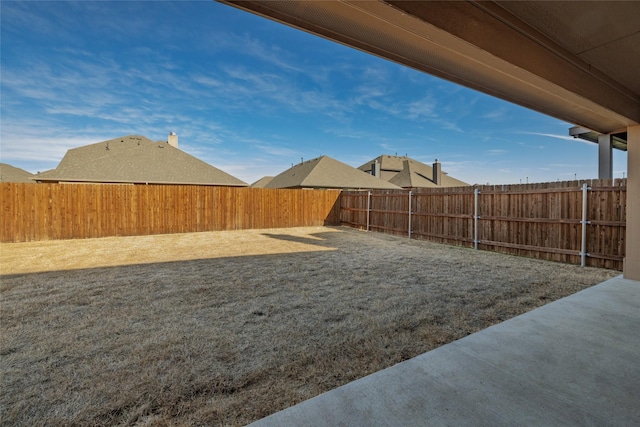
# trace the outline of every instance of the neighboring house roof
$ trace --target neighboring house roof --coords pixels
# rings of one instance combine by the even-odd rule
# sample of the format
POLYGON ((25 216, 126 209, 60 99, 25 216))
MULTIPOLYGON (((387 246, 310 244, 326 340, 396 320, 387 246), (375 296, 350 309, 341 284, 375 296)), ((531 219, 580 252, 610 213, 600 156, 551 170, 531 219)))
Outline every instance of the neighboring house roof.
POLYGON ((112 183, 162 184, 184 184, 230 186, 247 186, 246 183, 190 155, 164 141, 155 142, 143 136, 130 135, 68 150, 64 157, 56 169, 38 174, 33 178, 40 182, 89 182, 112 183))
POLYGON ((372 165, 377 161, 380 165, 380 177, 403 188, 422 188, 449 187, 468 186, 469 184, 455 178, 451 177, 445 172, 441 170, 440 185, 434 182, 434 174, 433 167, 405 156, 382 155, 362 165, 358 169, 371 174, 372 165))
POLYGON ((11 165, 4 163, 0 163, 0 182, 21 182, 32 183, 36 182, 31 179, 34 175, 27 171, 23 169, 15 167, 11 165))
POLYGON ((430 179, 420 174, 416 169, 416 165, 408 160, 404 160, 403 165, 403 169, 390 179, 389 182, 396 184, 400 187, 407 188, 434 187, 437 185, 432 181, 433 177, 430 179))
POLYGON ((309 160, 294 166, 273 178, 264 188, 321 188, 344 189, 399 189, 399 187, 388 182, 372 176, 361 171, 346 164, 327 156, 322 156, 315 159, 309 160))
POLYGON ((251 184, 250 187, 255 188, 265 188, 268 183, 275 177, 272 176, 266 176, 262 178, 251 184))

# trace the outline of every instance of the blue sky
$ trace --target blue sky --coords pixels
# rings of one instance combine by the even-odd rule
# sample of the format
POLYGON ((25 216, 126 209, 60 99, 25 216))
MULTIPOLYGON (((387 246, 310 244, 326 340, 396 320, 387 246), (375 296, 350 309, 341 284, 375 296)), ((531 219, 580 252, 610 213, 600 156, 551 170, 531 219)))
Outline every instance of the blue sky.
MULTIPOLYGON (((68 149, 130 134, 141 134, 153 140, 166 140, 170 131, 176 132, 183 150, 249 183, 267 175, 275 175, 301 160, 327 155, 356 167, 381 154, 407 155, 430 165, 437 157, 448 174, 466 182, 499 184, 597 178, 597 145, 567 137, 570 124, 212 1, 17 2, 1 0, 0 155, 3 162, 35 172, 54 168, 68 149)), ((626 154, 614 149, 614 177, 626 176, 626 154)))

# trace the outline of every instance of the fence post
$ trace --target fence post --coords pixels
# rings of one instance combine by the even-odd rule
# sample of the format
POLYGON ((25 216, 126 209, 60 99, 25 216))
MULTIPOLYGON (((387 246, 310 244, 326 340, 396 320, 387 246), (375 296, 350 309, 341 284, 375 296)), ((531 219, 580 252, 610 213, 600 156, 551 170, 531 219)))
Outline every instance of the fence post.
POLYGON ((411 229, 412 223, 411 225, 412 215, 412 191, 409 191, 409 199, 408 226, 408 238, 411 239, 412 230, 411 229))
POLYGON ((474 188, 474 249, 478 251, 478 196, 480 192, 478 188, 474 188))
POLYGON ((366 224, 366 231, 369 231, 370 229, 370 209, 371 193, 372 192, 368 191, 367 196, 367 205, 366 224))
POLYGON ((582 226, 581 243, 581 250, 580 254, 581 258, 581 267, 585 267, 586 263, 586 258, 587 254, 586 247, 586 228, 590 221, 587 221, 587 194, 589 187, 585 181, 582 186, 582 218, 581 222, 582 226))

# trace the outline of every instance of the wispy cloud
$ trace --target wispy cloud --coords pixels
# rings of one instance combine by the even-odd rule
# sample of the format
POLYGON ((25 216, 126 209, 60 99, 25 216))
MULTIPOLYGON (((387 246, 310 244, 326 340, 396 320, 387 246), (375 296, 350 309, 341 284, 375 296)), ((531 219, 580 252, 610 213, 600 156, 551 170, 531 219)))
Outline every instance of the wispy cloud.
POLYGON ((438 118, 431 120, 435 123, 442 127, 443 129, 458 132, 464 132, 462 128, 460 128, 458 124, 455 122, 447 119, 441 118, 438 118))
POLYGON ((328 128, 323 131, 328 134, 333 135, 339 138, 345 138, 362 140, 363 139, 372 139, 375 135, 370 132, 359 129, 354 129, 346 127, 344 128, 328 128))
POLYGON ((273 65, 283 70, 301 73, 307 71, 303 68, 302 68, 296 64, 294 59, 289 52, 276 45, 269 45, 255 38, 249 36, 245 34, 240 40, 240 44, 242 49, 242 53, 246 55, 250 55, 255 58, 273 65))
POLYGON ((522 142, 517 142, 516 144, 519 146, 531 149, 537 149, 542 150, 546 148, 544 145, 537 145, 529 144, 522 142))
POLYGON ((488 154, 494 156, 505 154, 507 153, 507 150, 499 149, 492 149, 487 151, 488 154))
POLYGON ((502 121, 507 119, 508 115, 508 111, 507 109, 503 107, 504 108, 500 108, 493 110, 489 111, 481 115, 482 118, 485 119, 493 121, 502 121))
POLYGON ((68 128, 64 126, 52 126, 50 122, 42 119, 28 119, 4 120, 1 131, 2 147, 1 156, 3 162, 16 163, 22 163, 28 161, 36 163, 41 170, 55 168, 68 149, 78 147, 114 137, 108 132, 103 132, 99 129, 90 128, 82 129, 68 128))
POLYGON ((264 144, 260 144, 255 147, 263 152, 271 155, 290 158, 295 157, 299 157, 302 153, 300 151, 296 150, 283 146, 268 145, 264 144))
POLYGON ((385 150, 387 152, 393 152, 397 151, 397 148, 389 144, 383 143, 378 145, 385 150))
POLYGON ((386 102, 382 102, 389 94, 389 88, 381 81, 367 81, 355 87, 353 91, 354 95, 352 102, 357 105, 365 105, 377 110, 395 113, 397 110, 388 106, 386 102))
MULTIPOLYGON (((548 133, 528 132, 521 132, 519 133, 538 136, 548 137, 551 138, 564 140, 571 141, 577 141, 574 137, 567 135, 552 134, 548 133)), ((589 142, 578 139, 577 139, 580 142, 589 142)))
POLYGON ((412 119, 427 118, 434 117, 434 113, 437 105, 437 102, 431 97, 427 97, 422 99, 411 102, 407 106, 408 117, 412 119))
POLYGON ((581 168, 586 166, 584 164, 580 164, 574 163, 575 164, 565 163, 552 163, 547 166, 559 168, 581 168))
POLYGON ((210 76, 195 74, 197 75, 191 75, 191 80, 195 83, 207 87, 219 88, 223 86, 224 82, 219 79, 210 76))

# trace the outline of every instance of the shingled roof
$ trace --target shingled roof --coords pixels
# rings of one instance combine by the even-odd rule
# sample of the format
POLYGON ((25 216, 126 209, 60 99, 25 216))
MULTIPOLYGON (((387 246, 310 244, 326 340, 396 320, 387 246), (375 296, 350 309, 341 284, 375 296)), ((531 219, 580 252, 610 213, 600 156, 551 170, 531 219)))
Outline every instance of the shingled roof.
POLYGON ((265 188, 268 183, 275 177, 272 176, 265 176, 250 185, 253 188, 265 188))
POLYGON ((34 175, 27 171, 23 169, 15 167, 11 165, 4 163, 0 163, 0 182, 19 182, 32 183, 36 182, 31 179, 34 175))
POLYGON ((362 165, 358 169, 367 173, 371 174, 372 165, 377 161, 380 165, 380 178, 395 184, 403 188, 426 188, 449 187, 468 186, 469 184, 450 176, 442 170, 440 178, 441 182, 436 184, 433 178, 433 167, 406 156, 400 156, 382 155, 362 165))
POLYGON ((156 184, 183 184, 229 186, 247 186, 246 183, 194 157, 164 141, 155 142, 143 136, 130 135, 68 150, 64 157, 56 169, 38 174, 34 178, 40 182, 88 182, 111 183, 156 184))
POLYGON ((384 180, 374 177, 346 164, 327 156, 320 157, 306 161, 296 165, 276 176, 264 187, 267 188, 313 188, 348 189, 399 189, 399 187, 384 180))

